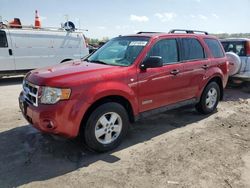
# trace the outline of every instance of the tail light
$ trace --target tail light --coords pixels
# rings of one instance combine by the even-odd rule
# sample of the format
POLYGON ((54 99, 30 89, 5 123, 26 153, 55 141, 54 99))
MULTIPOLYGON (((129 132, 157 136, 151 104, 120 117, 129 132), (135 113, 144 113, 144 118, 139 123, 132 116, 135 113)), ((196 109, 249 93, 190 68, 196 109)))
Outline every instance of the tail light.
POLYGON ((250 56, 250 41, 246 41, 245 45, 246 53, 247 56, 250 56))

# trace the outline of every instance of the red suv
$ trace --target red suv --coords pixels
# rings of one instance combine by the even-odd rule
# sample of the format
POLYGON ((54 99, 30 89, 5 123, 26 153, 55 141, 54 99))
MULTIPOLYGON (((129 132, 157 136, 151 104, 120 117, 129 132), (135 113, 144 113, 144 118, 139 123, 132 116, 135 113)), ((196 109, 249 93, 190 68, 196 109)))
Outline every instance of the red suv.
POLYGON ((34 70, 28 73, 23 82, 23 89, 19 98, 20 107, 24 116, 30 124, 44 132, 61 135, 70 138, 80 135, 86 145, 90 148, 97 151, 105 151, 113 149, 119 144, 126 134, 130 123, 152 114, 187 105, 194 104, 197 110, 204 114, 212 113, 223 96, 223 91, 228 79, 228 63, 222 45, 216 38, 205 33, 203 34, 188 30, 183 33, 179 33, 180 30, 173 30, 169 33, 160 33, 140 32, 134 35, 126 36, 120 36, 111 40, 87 58, 41 69, 34 70))

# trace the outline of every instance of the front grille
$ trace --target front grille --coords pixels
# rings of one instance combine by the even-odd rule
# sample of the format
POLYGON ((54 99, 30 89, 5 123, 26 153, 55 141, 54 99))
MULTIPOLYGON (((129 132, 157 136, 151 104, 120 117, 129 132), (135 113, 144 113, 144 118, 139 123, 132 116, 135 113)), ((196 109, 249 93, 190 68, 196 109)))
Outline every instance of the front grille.
POLYGON ((23 89, 25 100, 31 104, 35 106, 38 106, 38 96, 39 86, 37 86, 25 80, 24 79, 23 85, 23 89))

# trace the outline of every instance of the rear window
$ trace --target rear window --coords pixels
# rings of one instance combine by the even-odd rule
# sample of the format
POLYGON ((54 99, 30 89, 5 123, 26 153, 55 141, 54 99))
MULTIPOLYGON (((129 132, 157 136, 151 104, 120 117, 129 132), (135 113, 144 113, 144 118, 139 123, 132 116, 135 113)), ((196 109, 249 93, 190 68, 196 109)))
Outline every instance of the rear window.
POLYGON ((8 45, 5 31, 1 31, 0 29, 0 48, 7 47, 8 47, 8 45))
POLYGON ((221 42, 226 53, 227 52, 233 52, 240 56, 246 56, 245 43, 244 41, 223 41, 221 42))
POLYGON ((224 57, 224 54, 220 44, 218 40, 214 39, 205 39, 205 42, 208 46, 213 56, 213 57, 217 58, 221 58, 224 57))
POLYGON ((186 61, 191 60, 195 60, 204 59, 205 57, 204 50, 200 43, 197 39, 193 38, 185 38, 181 40, 182 42, 182 46, 183 50, 181 51, 182 55, 182 60, 186 61))

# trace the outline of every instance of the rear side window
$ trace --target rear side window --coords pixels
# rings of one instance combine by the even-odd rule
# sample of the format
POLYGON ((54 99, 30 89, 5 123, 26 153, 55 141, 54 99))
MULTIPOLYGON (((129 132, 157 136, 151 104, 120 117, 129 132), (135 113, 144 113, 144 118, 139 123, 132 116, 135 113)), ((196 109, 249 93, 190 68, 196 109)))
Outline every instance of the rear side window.
POLYGON ((158 56, 162 57, 163 63, 164 64, 173 64, 177 62, 178 62, 178 56, 177 45, 177 41, 174 39, 163 39, 155 44, 151 49, 149 53, 149 56, 158 56))
POLYGON ((182 59, 183 61, 194 60, 204 59, 205 57, 204 49, 203 48, 198 40, 194 38, 183 38, 182 40, 181 38, 182 49, 181 54, 182 52, 182 59))
POLYGON ((245 43, 244 41, 223 41, 221 42, 226 53, 227 52, 233 52, 240 56, 246 56, 245 43))
POLYGON ((211 52, 213 56, 213 57, 217 58, 221 58, 224 57, 224 54, 220 44, 218 40, 214 39, 205 39, 205 43, 208 45, 209 49, 211 52))
POLYGON ((5 31, 1 31, 0 29, 0 48, 4 48, 9 46, 8 45, 5 31))

